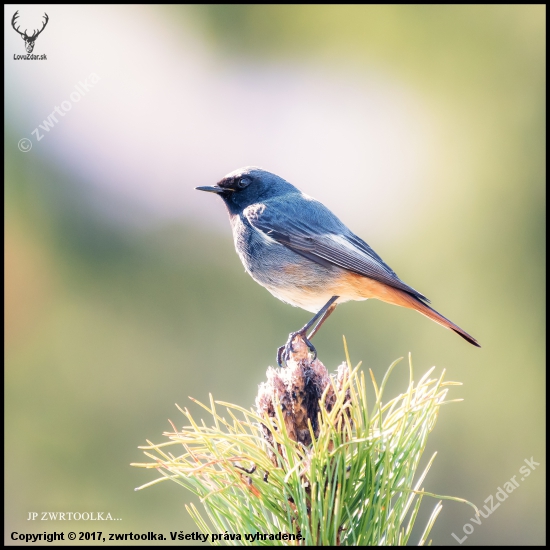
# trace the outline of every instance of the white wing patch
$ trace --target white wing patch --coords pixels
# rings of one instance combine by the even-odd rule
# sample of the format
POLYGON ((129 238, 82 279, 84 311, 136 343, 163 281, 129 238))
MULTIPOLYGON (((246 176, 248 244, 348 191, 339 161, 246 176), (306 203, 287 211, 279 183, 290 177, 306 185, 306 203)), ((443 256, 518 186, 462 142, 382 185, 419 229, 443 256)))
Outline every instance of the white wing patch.
MULTIPOLYGON (((246 208, 243 212, 244 217, 250 220, 257 218, 262 214, 266 207, 265 204, 255 204, 246 208)), ((269 236, 269 234, 259 229, 253 224, 251 224, 252 227, 265 243, 270 245, 275 244, 279 244, 276 240, 269 236)))
POLYGON ((279 244, 278 242, 267 234, 262 231, 255 228, 254 229, 261 237, 264 242, 269 245, 275 244, 279 244))
POLYGON ((351 243, 346 239, 340 235, 330 234, 326 234, 322 237, 330 238, 329 239, 336 243, 339 248, 348 249, 354 256, 360 255, 367 259, 370 262, 372 262, 372 258, 371 258, 357 247, 351 243))

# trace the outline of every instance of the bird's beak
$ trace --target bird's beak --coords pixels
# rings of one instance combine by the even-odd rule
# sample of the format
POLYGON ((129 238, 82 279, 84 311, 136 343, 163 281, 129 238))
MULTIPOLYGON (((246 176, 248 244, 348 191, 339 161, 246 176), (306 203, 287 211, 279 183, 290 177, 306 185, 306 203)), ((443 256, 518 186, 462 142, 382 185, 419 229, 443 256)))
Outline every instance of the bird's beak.
POLYGON ((200 187, 196 187, 195 189, 197 190, 214 193, 221 194, 227 191, 228 190, 217 186, 202 186, 200 187))

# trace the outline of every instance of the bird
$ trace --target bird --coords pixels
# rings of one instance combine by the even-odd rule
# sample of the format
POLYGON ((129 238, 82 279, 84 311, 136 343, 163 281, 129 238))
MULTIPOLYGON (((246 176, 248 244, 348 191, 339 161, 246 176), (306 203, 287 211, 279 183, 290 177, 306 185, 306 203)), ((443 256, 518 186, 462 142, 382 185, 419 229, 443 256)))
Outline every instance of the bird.
POLYGON ((387 303, 412 309, 456 333, 472 345, 481 347, 476 339, 431 307, 428 298, 401 280, 397 275, 367 243, 351 231, 329 208, 274 173, 252 166, 247 166, 229 173, 213 186, 199 186, 194 189, 217 194, 223 200, 229 215, 236 251, 247 273, 273 295, 284 302, 314 313, 314 317, 298 331, 290 333, 287 343, 277 350, 277 362, 280 367, 291 357, 293 340, 297 335, 302 338, 315 358, 317 354, 311 340, 338 304, 352 300, 377 299, 387 303))

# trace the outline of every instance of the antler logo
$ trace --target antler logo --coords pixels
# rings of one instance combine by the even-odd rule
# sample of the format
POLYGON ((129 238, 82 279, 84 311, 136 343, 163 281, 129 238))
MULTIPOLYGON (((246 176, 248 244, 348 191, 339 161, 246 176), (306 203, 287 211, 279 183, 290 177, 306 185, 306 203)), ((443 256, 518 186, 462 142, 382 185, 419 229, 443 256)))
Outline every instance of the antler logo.
POLYGON ((25 47, 28 54, 32 53, 36 40, 47 24, 49 19, 48 15, 45 12, 44 16, 45 20, 41 29, 39 30, 35 30, 31 36, 27 35, 26 29, 24 32, 19 31, 19 27, 15 26, 18 15, 18 11, 16 11, 12 19, 12 26, 15 31, 19 33, 25 42, 25 47))

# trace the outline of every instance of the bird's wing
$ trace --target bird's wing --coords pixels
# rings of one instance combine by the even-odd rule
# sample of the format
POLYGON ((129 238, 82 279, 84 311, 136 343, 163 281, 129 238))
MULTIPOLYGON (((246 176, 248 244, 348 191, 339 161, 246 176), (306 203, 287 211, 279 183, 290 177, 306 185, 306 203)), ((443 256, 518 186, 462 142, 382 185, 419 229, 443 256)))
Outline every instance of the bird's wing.
POLYGON ((243 214, 253 228, 299 254, 321 265, 328 266, 335 265, 404 291, 425 302, 430 302, 426 297, 399 279, 395 272, 379 257, 369 245, 349 230, 333 213, 320 203, 303 195, 299 196, 294 195, 292 201, 282 200, 271 200, 261 204, 253 205, 244 210, 243 214))

